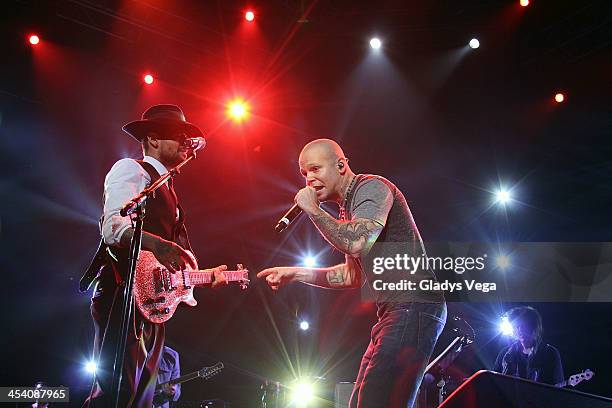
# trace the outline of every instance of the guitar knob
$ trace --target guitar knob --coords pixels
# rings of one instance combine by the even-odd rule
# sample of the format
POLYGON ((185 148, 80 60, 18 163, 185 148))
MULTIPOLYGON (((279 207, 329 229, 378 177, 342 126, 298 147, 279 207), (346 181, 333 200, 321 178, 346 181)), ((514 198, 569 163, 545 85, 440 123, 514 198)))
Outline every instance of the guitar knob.
POLYGON ((170 311, 171 310, 167 307, 163 309, 159 312, 162 314, 168 314, 170 311))

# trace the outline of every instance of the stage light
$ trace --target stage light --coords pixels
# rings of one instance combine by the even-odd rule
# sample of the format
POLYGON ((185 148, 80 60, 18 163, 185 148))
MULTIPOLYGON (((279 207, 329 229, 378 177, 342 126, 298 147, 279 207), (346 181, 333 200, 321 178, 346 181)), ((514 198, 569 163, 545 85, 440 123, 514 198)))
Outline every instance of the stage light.
POLYGON ((380 39, 375 37, 370 40, 370 45, 372 49, 380 49, 382 45, 382 43, 380 39))
POLYGON ((528 6, 530 2, 528 1, 530 0, 520 0, 520 4, 523 8, 524 7, 528 6))
POLYGON ((229 118, 236 122, 241 122, 247 118, 249 113, 248 109, 248 105, 243 99, 238 98, 231 101, 227 104, 227 114, 229 118))
POLYGON ((564 94, 562 93, 557 93, 554 98, 557 103, 561 103, 564 102, 565 98, 564 94))
POLYGON ((154 82, 154 78, 151 74, 148 74, 144 75, 143 79, 146 84, 150 85, 154 82))
POLYGON ((250 10, 245 13, 245 20, 249 22, 250 22, 254 21, 255 15, 253 11, 250 10))
POLYGON ((502 188, 495 193, 495 199, 497 203, 504 205, 508 204, 512 199, 511 193, 509 191, 502 188))
POLYGON ((506 270, 510 265, 510 258, 508 255, 502 254, 495 259, 495 263, 498 268, 502 270, 506 270))
POLYGON ((93 374, 95 374, 97 369, 97 365, 94 361, 90 361, 85 364, 85 369, 88 373, 93 374))
POLYGON ((512 337, 513 335, 514 337, 514 329, 512 325, 507 316, 503 315, 501 319, 499 326, 499 330, 503 335, 512 337))
POLYGON ((309 327, 309 322, 305 320, 304 320, 300 322, 300 329, 304 331, 306 331, 308 330, 310 326, 309 327))
POLYGON ((311 256, 305 256, 303 262, 304 266, 309 267, 309 268, 316 267, 317 263, 317 259, 315 257, 311 256))
POLYGON ((30 35, 28 39, 30 44, 32 45, 36 45, 39 44, 40 40, 40 39, 37 35, 33 34, 31 35, 30 35))
POLYGON ((479 48, 480 44, 479 40, 475 38, 474 38, 470 40, 469 45, 472 49, 476 49, 479 48))
POLYGON ((312 402, 315 396, 315 392, 314 387, 312 383, 301 380, 295 385, 291 388, 291 399, 293 406, 306 406, 312 402))

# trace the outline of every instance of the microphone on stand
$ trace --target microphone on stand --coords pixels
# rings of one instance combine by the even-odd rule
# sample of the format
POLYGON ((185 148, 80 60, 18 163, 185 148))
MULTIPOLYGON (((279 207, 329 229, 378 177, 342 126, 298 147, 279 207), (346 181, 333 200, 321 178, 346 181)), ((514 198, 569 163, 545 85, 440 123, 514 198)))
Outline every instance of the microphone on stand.
POLYGON ((202 149, 206 146, 206 140, 202 137, 199 137, 195 138, 187 138, 183 141, 183 145, 189 149, 193 150, 191 151, 196 151, 202 149))
POLYGON ((301 213, 302 215, 302 209, 296 204, 294 204, 277 223, 274 229, 279 233, 285 230, 294 220, 298 218, 301 213))

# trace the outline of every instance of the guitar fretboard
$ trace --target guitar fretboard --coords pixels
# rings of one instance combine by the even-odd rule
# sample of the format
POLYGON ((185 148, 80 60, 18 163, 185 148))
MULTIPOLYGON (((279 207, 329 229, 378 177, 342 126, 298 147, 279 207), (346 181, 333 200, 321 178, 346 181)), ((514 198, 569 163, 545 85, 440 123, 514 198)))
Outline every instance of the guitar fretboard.
POLYGON ((199 377, 199 373, 196 371, 197 372, 190 373, 179 377, 169 381, 167 383, 175 384, 179 384, 199 377))
MULTIPOLYGON (((199 271, 197 272, 185 272, 185 281, 188 286, 194 286, 211 284, 214 278, 213 272, 207 271, 199 271)), ((226 278, 228 282, 235 282, 248 280, 248 272, 244 271, 223 271, 223 274, 226 278)))

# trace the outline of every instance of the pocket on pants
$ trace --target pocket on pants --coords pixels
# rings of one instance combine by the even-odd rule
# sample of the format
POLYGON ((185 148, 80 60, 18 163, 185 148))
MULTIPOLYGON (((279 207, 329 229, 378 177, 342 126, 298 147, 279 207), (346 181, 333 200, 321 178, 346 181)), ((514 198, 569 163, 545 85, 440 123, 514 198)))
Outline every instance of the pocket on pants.
POLYGON ((419 318, 418 339, 417 348, 427 359, 431 356, 436 342, 443 329, 445 323, 445 319, 429 313, 423 312, 419 312, 419 318))

